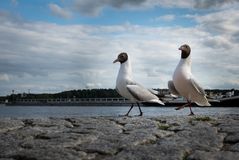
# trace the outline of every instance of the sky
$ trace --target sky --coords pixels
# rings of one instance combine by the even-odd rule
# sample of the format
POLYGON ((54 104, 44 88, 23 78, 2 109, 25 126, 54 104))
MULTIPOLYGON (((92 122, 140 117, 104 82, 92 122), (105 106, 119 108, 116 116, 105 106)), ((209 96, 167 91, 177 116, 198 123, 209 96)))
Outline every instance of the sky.
POLYGON ((239 0, 189 0, 185 1, 177 0, 33 0, 1 0, 0 5, 0 95, 9 95, 13 90, 17 93, 29 92, 34 93, 54 93, 69 90, 100 88, 115 88, 115 83, 119 68, 119 64, 112 63, 120 52, 125 52, 129 54, 132 65, 134 80, 148 88, 167 88, 167 82, 172 79, 173 72, 180 59, 180 52, 178 48, 183 44, 189 44, 191 48, 192 72, 198 83, 206 89, 229 89, 234 88, 239 89, 239 11, 239 0))

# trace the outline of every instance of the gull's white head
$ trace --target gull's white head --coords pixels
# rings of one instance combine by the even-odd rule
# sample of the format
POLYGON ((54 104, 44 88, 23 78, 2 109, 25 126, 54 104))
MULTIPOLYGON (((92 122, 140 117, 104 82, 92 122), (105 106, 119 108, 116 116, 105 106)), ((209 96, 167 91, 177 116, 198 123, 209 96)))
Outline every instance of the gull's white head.
POLYGON ((190 46, 186 44, 183 45, 178 49, 181 50, 181 57, 182 59, 186 59, 190 54, 191 50, 190 46))
POLYGON ((113 61, 113 63, 120 62, 121 64, 126 62, 128 60, 128 56, 127 53, 123 52, 119 54, 116 60, 113 61))

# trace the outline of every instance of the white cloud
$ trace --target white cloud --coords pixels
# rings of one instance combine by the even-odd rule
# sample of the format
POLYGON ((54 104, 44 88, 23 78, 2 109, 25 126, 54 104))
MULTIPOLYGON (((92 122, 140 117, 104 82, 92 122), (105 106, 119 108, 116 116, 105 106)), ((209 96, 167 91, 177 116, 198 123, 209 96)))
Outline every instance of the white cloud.
POLYGON ((216 49, 230 49, 232 46, 231 42, 225 37, 223 36, 210 36, 212 37, 205 38, 204 42, 203 42, 205 46, 206 46, 216 49))
POLYGON ((0 81, 9 81, 9 76, 6 74, 0 74, 0 81))
POLYGON ((62 18, 66 18, 67 19, 72 17, 72 15, 70 11, 62 8, 56 4, 51 3, 50 2, 49 7, 53 14, 62 18))
POLYGON ((60 25, 48 23, 36 22, 23 22, 19 23, 11 20, 11 16, 4 14, 2 16, 0 30, 0 72, 2 81, 8 81, 8 83, 0 83, 0 94, 6 94, 13 89, 20 92, 26 92, 29 88, 33 92, 57 92, 69 89, 76 89, 88 87, 115 88, 115 80, 118 72, 119 64, 111 64, 120 52, 124 51, 130 54, 132 62, 133 72, 135 79, 140 83, 150 88, 167 88, 167 80, 171 79, 173 72, 180 58, 180 53, 177 48, 182 44, 187 43, 192 47, 193 73, 201 85, 213 88, 234 87, 239 88, 237 81, 239 79, 238 72, 239 67, 238 62, 239 57, 238 52, 238 40, 236 36, 239 32, 237 28, 238 24, 238 16, 236 8, 231 8, 233 9, 216 11, 203 16, 199 15, 195 15, 191 18, 195 19, 198 25, 191 27, 184 28, 179 26, 173 27, 153 27, 128 24, 108 26, 74 25, 60 25), (218 25, 215 27, 214 22, 218 25))
POLYGON ((238 11, 239 5, 236 6, 230 9, 222 10, 216 12, 210 13, 206 15, 202 16, 195 16, 195 19, 200 25, 204 30, 209 30, 207 31, 212 32, 215 34, 231 34, 238 31, 239 21, 239 15, 238 11))
POLYGON ((87 83, 86 85, 86 89, 88 89, 101 88, 102 86, 102 84, 100 83, 87 83))
POLYGON ((185 17, 195 19, 198 24, 198 30, 200 30, 208 33, 208 35, 206 36, 201 40, 205 47, 213 48, 215 53, 216 51, 219 53, 223 54, 223 52, 227 52, 231 51, 230 55, 235 54, 232 56, 235 56, 236 52, 234 51, 238 49, 239 37, 238 39, 239 28, 238 30, 239 22, 239 14, 238 12, 239 4, 238 4, 229 9, 224 9, 220 10, 204 15, 188 15, 185 17))

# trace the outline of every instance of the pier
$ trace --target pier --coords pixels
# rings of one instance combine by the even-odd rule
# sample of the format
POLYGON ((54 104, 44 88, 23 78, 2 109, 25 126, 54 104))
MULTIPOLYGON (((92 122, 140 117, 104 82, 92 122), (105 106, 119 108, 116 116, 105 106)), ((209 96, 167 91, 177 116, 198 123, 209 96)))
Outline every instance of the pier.
MULTIPOLYGON (((132 103, 128 100, 124 98, 58 98, 54 99, 17 99, 13 101, 5 102, 5 104, 11 106, 11 105, 28 106, 79 106, 127 106, 131 104, 132 103)), ((239 96, 232 96, 234 97, 229 97, 218 99, 210 99, 209 101, 212 106, 219 107, 238 107, 239 105, 239 96)), ((167 99, 162 98, 165 104, 165 106, 173 106, 182 105, 188 102, 185 101, 187 100, 181 99, 167 99)), ((163 106, 161 105, 156 103, 144 102, 143 101, 143 105, 148 106, 163 106)), ((192 104, 195 105, 196 107, 196 104, 192 104)))
POLYGON ((6 105, 41 105, 58 106, 114 106, 129 105, 130 103, 130 101, 124 98, 59 98, 55 99, 17 99, 13 102, 6 103, 6 105))

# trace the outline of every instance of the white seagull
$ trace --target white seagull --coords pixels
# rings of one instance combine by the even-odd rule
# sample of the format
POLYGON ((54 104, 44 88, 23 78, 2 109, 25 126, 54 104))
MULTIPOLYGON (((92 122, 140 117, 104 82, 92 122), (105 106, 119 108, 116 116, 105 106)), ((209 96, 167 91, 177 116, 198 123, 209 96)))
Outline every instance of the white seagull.
POLYGON ((171 93, 171 94, 179 96, 180 95, 187 99, 188 103, 182 106, 176 108, 176 110, 182 109, 183 108, 187 106, 189 106, 190 110, 190 114, 188 115, 194 115, 191 108, 191 102, 195 102, 197 105, 202 106, 210 106, 210 105, 206 97, 206 94, 204 90, 195 80, 191 72, 191 58, 190 54, 191 50, 189 46, 190 45, 184 44, 178 49, 181 50, 181 59, 174 72, 173 77, 173 81, 168 81, 168 87, 171 93))
POLYGON ((126 117, 129 114, 135 103, 138 105, 140 113, 139 116, 142 116, 143 114, 140 107, 139 102, 153 102, 158 103, 162 105, 164 105, 165 104, 161 101, 159 99, 156 95, 153 94, 153 92, 145 88, 144 87, 133 80, 132 75, 131 63, 130 62, 129 57, 126 52, 125 54, 124 52, 119 54, 117 59, 112 62, 114 63, 119 62, 121 63, 117 78, 116 83, 116 89, 119 94, 132 102, 132 104, 129 110, 125 115, 126 117))

